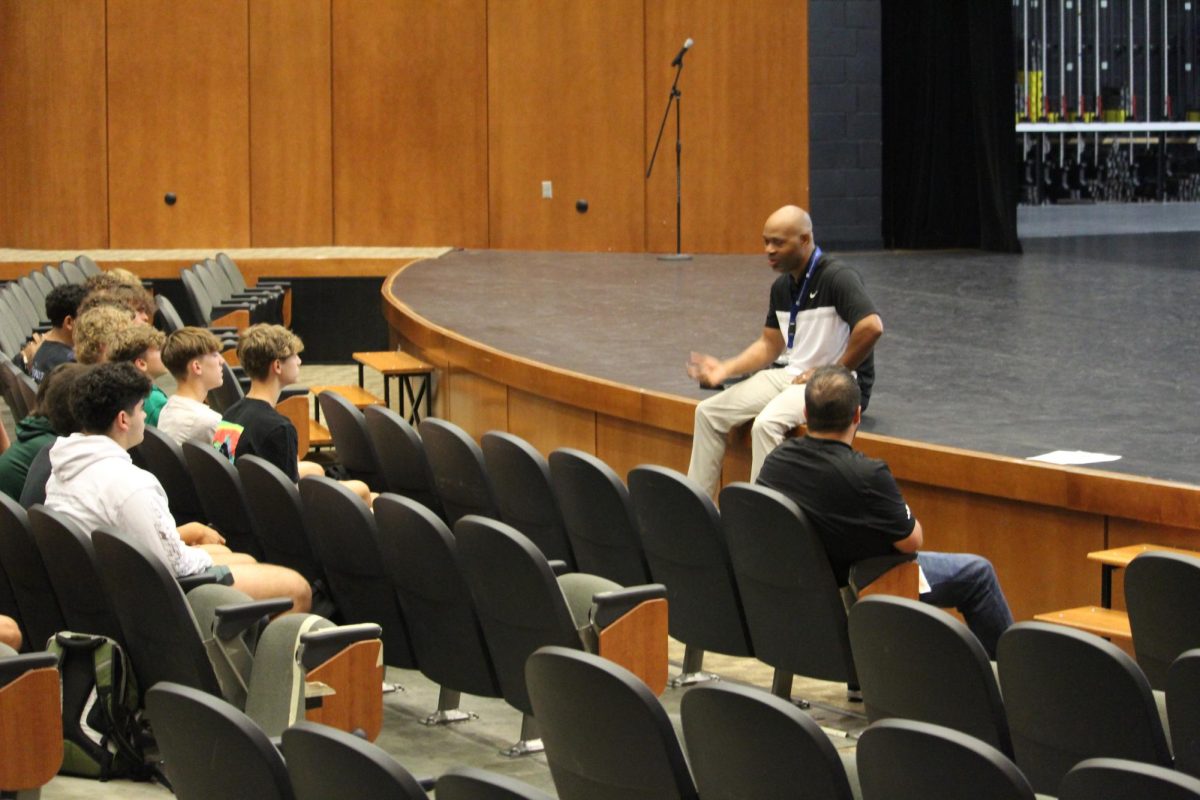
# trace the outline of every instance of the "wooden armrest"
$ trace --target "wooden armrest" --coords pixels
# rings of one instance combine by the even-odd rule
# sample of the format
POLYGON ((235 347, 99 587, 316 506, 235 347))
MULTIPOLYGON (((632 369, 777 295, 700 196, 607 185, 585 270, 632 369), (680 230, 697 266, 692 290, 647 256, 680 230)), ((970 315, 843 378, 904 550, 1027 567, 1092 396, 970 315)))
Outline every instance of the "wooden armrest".
POLYGON ((282 415, 288 418, 296 428, 298 441, 298 458, 303 458, 308 452, 310 444, 309 432, 310 412, 308 394, 292 396, 279 402, 276 406, 276 410, 282 415))
POLYGON ((249 326, 249 310, 242 308, 238 309, 232 310, 215 317, 211 321, 211 326, 216 327, 232 327, 239 333, 249 326))
POLYGON ((644 601, 598 632, 598 654, 624 667, 640 678, 655 695, 661 695, 665 688, 667 679, 668 605, 666 598, 657 598, 644 601))
POLYGON ((371 742, 379 736, 382 726, 382 687, 384 676, 381 639, 371 639, 353 643, 328 660, 307 673, 306 681, 320 681, 333 689, 333 693, 306 699, 306 719, 350 732, 361 730, 371 742))
POLYGON ((864 577, 866 585, 858 585, 853 576, 853 571, 857 564, 852 567, 851 583, 858 599, 874 594, 887 594, 915 600, 919 599, 919 567, 914 557, 884 571, 876 577, 868 575, 864 577))
POLYGON ((1165 552, 1194 557, 1200 557, 1200 552, 1178 548, 1152 544, 1139 544, 1105 550, 1089 552, 1087 558, 1105 565, 1117 567, 1127 567, 1134 558, 1146 552, 1165 552))
POLYGON ((1106 638, 1129 641, 1132 639, 1130 625, 1127 613, 1122 611, 1091 606, 1084 606, 1065 610, 1041 613, 1034 616, 1034 620, 1054 623, 1093 633, 1106 638))
POLYGON ((56 667, 44 667, 30 670, 0 690, 0 760, 0 789, 16 791, 37 789, 50 781, 61 767, 63 756, 61 694, 59 673, 56 667))

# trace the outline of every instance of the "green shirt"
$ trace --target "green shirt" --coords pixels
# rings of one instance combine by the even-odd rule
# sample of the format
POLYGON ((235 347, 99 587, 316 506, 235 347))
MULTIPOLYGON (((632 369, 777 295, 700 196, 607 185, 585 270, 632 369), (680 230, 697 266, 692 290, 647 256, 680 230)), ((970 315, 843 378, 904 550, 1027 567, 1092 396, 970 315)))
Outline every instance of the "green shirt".
POLYGON ((145 400, 143 405, 146 415, 146 423, 157 428, 160 412, 167 402, 168 398, 166 394, 156 385, 152 385, 151 391, 145 400))
POLYGON ((30 465, 35 457, 45 445, 55 440, 56 434, 50 425, 48 418, 41 416, 29 415, 17 423, 15 441, 0 456, 0 490, 15 500, 19 500, 30 465))

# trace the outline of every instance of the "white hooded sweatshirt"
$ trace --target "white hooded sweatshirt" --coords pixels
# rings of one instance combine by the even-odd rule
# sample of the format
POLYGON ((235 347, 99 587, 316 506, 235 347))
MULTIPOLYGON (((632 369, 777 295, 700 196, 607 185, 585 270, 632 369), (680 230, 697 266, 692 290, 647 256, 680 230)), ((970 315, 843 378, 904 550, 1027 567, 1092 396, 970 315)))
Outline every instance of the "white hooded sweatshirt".
POLYGON ((211 556, 203 550, 185 545, 179 535, 162 486, 153 474, 134 465, 130 456, 117 442, 107 436, 76 433, 68 437, 58 439, 50 450, 51 474, 46 487, 46 506, 70 519, 89 534, 98 527, 108 527, 143 544, 163 560, 177 577, 192 575, 213 566, 211 556))

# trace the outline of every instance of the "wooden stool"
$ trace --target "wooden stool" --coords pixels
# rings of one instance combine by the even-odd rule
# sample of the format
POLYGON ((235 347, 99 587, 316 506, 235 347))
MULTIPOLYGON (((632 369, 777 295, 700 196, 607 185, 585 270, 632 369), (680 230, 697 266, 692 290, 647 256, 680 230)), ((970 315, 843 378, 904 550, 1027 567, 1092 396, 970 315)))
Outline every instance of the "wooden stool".
POLYGON ((432 415, 432 366, 408 354, 398 351, 353 352, 352 357, 358 362, 359 386, 364 384, 364 367, 368 366, 382 374, 384 381, 384 407, 390 407, 390 380, 393 376, 399 379, 400 389, 398 393, 400 415, 405 416, 405 394, 413 411, 407 417, 410 424, 416 425, 421 419, 420 404, 423 397, 425 401, 425 416, 432 415), (414 394, 412 383, 413 377, 420 377, 424 379, 419 390, 414 394))

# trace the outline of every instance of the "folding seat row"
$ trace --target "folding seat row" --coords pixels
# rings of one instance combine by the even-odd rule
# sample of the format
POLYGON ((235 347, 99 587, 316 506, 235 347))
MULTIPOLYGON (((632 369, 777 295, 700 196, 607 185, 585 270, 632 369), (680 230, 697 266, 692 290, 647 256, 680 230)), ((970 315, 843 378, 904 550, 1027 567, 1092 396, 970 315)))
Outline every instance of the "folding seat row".
POLYGON ((195 324, 205 327, 225 325, 240 330, 250 324, 264 322, 289 325, 291 318, 291 291, 289 282, 271 279, 260 280, 255 287, 248 287, 239 268, 226 254, 220 253, 214 258, 205 259, 181 270, 181 278, 195 324))

